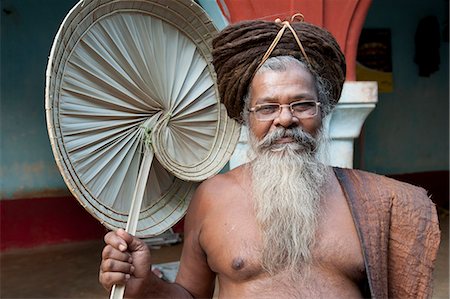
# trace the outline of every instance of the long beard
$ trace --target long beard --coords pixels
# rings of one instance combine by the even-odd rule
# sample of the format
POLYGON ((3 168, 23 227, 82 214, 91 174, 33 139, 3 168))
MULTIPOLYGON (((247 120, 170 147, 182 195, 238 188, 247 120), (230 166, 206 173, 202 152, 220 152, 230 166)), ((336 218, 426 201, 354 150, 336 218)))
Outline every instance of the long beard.
POLYGON ((280 128, 269 134, 260 142, 256 141, 255 137, 250 134, 250 141, 255 157, 251 164, 251 169, 253 186, 252 190, 255 203, 256 218, 260 228, 262 237, 261 260, 263 268, 272 275, 283 270, 291 270, 297 272, 302 269, 312 261, 311 253, 319 215, 319 208, 323 187, 328 174, 328 168, 317 160, 317 151, 322 140, 322 137, 315 138, 299 129, 284 129, 280 128), (296 142, 280 144, 274 143, 278 138, 291 136, 296 142))

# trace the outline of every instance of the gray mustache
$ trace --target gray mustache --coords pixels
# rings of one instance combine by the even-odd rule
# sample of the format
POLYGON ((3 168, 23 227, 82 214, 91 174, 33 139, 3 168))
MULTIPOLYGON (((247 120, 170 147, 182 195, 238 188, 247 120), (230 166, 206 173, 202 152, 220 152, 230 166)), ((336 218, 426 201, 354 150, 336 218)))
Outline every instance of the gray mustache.
POLYGON ((280 146, 276 142, 280 139, 285 137, 292 138, 295 142, 302 150, 313 151, 317 148, 317 139, 310 134, 298 128, 287 129, 283 128, 279 128, 274 131, 267 134, 264 138, 259 144, 258 147, 261 149, 269 149, 280 146))

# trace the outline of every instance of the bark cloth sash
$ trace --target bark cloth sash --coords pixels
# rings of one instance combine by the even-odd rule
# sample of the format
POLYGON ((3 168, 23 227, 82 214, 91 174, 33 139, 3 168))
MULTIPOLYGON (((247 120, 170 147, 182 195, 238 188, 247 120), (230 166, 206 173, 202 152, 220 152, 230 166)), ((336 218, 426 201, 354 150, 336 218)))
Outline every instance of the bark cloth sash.
POLYGON ((435 207, 424 189, 382 176, 352 169, 333 168, 349 204, 359 237, 363 253, 368 282, 372 298, 430 298, 432 293, 432 275, 440 240, 439 224, 435 207))

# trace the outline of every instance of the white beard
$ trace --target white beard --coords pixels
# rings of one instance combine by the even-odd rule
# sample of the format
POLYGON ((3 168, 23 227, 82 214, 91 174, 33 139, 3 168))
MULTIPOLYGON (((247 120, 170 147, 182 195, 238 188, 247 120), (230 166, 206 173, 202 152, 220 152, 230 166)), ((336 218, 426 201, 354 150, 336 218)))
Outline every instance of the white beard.
POLYGON ((292 270, 289 272, 297 272, 312 262, 311 252, 317 225, 320 201, 323 191, 323 187, 329 173, 329 169, 318 161, 317 157, 318 143, 324 142, 321 137, 315 139, 310 135, 298 129, 279 129, 269 134, 259 143, 250 132, 250 142, 256 158, 250 163, 252 178, 253 190, 253 196, 255 203, 256 220, 260 227, 262 240, 261 255, 262 266, 268 273, 272 275, 283 270, 292 270), (289 136, 294 138, 297 142, 278 144, 273 142, 284 136, 289 136))

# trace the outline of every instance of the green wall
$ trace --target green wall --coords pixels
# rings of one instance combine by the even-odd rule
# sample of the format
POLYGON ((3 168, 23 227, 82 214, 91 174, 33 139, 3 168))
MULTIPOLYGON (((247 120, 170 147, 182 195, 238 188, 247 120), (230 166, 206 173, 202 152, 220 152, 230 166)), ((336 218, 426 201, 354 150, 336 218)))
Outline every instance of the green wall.
POLYGON ((53 194, 59 190, 66 190, 64 182, 58 170, 53 158, 46 127, 44 102, 45 72, 48 57, 53 40, 58 28, 64 17, 77 0, 47 0, 43 1, 31 0, 1 0, 1 115, 0 182, 1 198, 18 198, 53 194))
POLYGON ((419 0, 374 0, 366 18, 365 28, 390 28, 392 39, 392 54, 394 91, 390 93, 380 93, 377 107, 366 120, 362 138, 356 142, 355 167, 384 174, 396 174, 449 169, 449 43, 441 40, 440 55, 441 60, 440 69, 429 77, 418 77, 418 67, 414 62, 415 43, 414 38, 417 26, 420 19, 428 15, 435 15, 439 20, 442 33, 446 19, 448 24, 448 0, 431 0, 427 1, 419 0))

